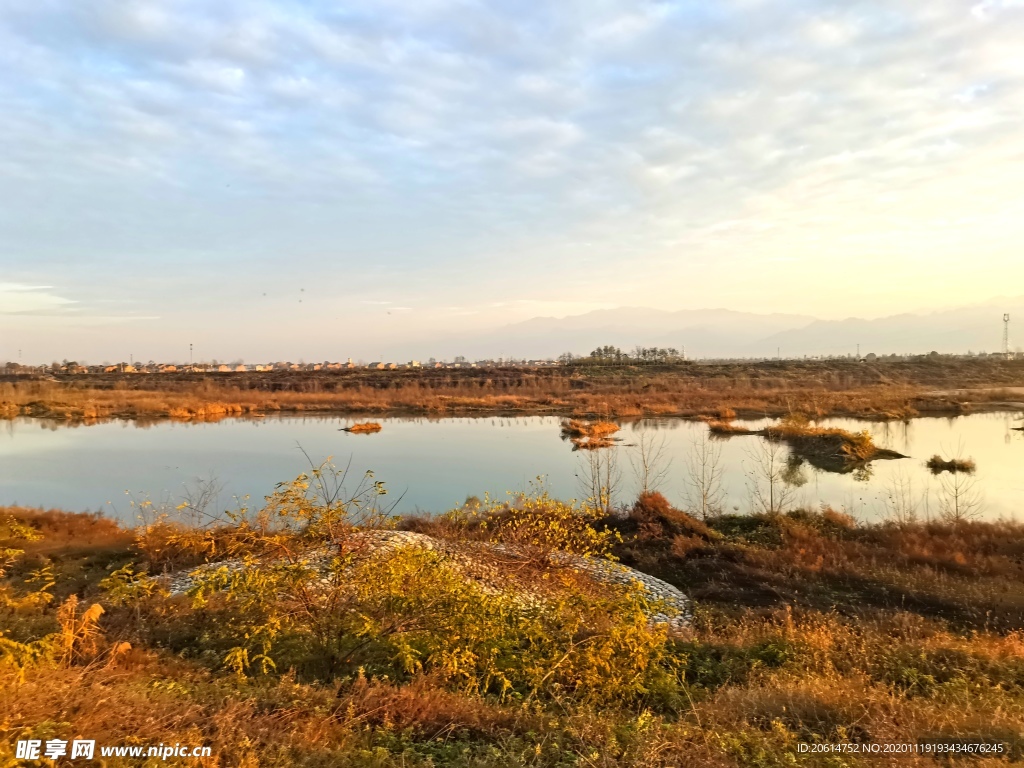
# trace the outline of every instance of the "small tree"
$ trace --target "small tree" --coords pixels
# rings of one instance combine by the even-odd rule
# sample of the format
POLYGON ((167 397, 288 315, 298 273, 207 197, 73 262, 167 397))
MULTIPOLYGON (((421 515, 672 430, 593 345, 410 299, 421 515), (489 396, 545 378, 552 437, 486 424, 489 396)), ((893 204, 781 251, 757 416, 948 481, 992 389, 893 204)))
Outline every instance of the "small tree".
POLYGON ((582 451, 578 470, 576 474, 581 494, 595 510, 606 512, 612 510, 616 489, 622 477, 614 449, 609 447, 582 451))
POLYGON ((656 437, 653 432, 642 431, 634 450, 628 456, 641 493, 645 493, 658 490, 667 478, 671 464, 671 457, 666 456, 666 443, 664 435, 656 437))
POLYGON ((791 488, 784 480, 788 469, 787 452, 782 443, 768 438, 757 441, 756 447, 747 450, 748 460, 744 465, 747 475, 747 484, 752 511, 772 515, 781 514, 791 502, 794 494, 791 488))
POLYGON ((724 491, 722 485, 723 468, 721 464, 721 444, 713 439, 707 430, 702 430, 699 436, 695 436, 691 443, 691 450, 687 458, 684 496, 691 511, 698 513, 705 522, 709 516, 719 513, 724 499, 724 491))
POLYGON ((940 500, 940 514, 946 522, 956 523, 977 517, 980 513, 983 505, 982 493, 977 489, 975 480, 966 472, 958 471, 953 471, 941 478, 942 496, 940 500))
POLYGON ((885 518, 901 526, 913 524, 917 521, 919 502, 915 496, 911 478, 904 473, 901 466, 896 471, 884 490, 879 496, 883 507, 883 514, 885 518))

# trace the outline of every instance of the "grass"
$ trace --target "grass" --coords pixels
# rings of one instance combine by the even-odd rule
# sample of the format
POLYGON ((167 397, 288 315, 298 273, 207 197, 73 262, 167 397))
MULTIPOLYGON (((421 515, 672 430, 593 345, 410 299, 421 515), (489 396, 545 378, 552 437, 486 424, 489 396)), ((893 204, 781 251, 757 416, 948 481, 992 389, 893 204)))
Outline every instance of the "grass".
POLYGON ((708 420, 708 428, 711 434, 720 436, 743 435, 757 434, 757 430, 751 430, 745 427, 738 425, 726 420, 708 420))
MULTIPOLYGON (((336 625, 344 634, 361 615, 390 619, 357 626, 376 641, 358 653, 356 667, 330 669, 295 622, 302 604, 293 586, 301 570, 262 568, 263 588, 251 580, 201 601, 160 595, 142 575, 147 569, 243 554, 246 547, 289 552, 304 545, 303 530, 339 524, 290 486, 267 504, 277 520, 302 519, 304 528, 260 528, 259 519, 202 530, 167 523, 127 532, 103 517, 19 508, 0 508, 0 545, 7 563, 0 590, 0 763, 12 763, 15 739, 86 736, 102 743, 209 743, 215 755, 203 765, 558 767, 935 765, 931 758, 804 754, 799 742, 907 743, 923 739, 973 738, 1004 741, 1009 751, 1001 758, 954 759, 944 764, 1005 765, 1024 757, 1024 526, 1005 522, 862 524, 829 509, 696 520, 654 492, 643 495, 624 516, 574 519, 574 507, 536 496, 527 506, 486 503, 441 516, 402 519, 398 525, 464 546, 496 541, 606 542, 619 559, 682 588, 696 603, 690 632, 662 639, 615 619, 611 625, 656 654, 630 675, 617 676, 634 650, 590 657, 585 651, 605 619, 578 626, 551 623, 528 644, 508 646, 511 615, 495 614, 497 596, 465 590, 451 571, 429 579, 431 559, 386 561, 348 579, 361 587, 359 611, 336 625), (275 669, 232 670, 228 651, 267 618, 292 628, 274 641, 275 669), (481 689, 459 670, 474 668, 484 647, 513 663, 504 673, 539 677, 541 688, 481 689), (438 642, 455 668, 429 662, 405 668, 384 629, 396 620, 417 655, 438 642), (579 674, 596 674, 582 689, 549 685, 563 655, 579 674), (555 661, 537 667, 514 666, 544 646, 555 661), (33 662, 14 653, 31 642, 38 651, 33 662), (457 613, 437 612, 452 599, 457 613), (456 615, 460 632, 444 629, 456 615)), ((564 594, 563 618, 594 609, 594 591, 544 563, 520 571, 496 562, 502 581, 551 585, 545 594, 564 594)))
POLYGON ((937 475, 947 471, 953 473, 961 472, 964 473, 972 473, 976 470, 976 465, 973 459, 969 459, 954 458, 946 460, 937 454, 929 458, 926 465, 931 472, 937 475))
POLYGON ((791 413, 775 424, 761 429, 750 429, 725 420, 709 419, 708 426, 710 434, 722 437, 728 437, 736 435, 759 435, 769 440, 786 442, 794 455, 807 460, 817 467, 833 471, 844 471, 877 459, 904 458, 901 454, 875 445, 868 431, 855 433, 835 427, 820 427, 812 425, 806 416, 798 413, 791 413))
POLYGON ((362 422, 343 428, 343 431, 354 433, 374 433, 382 430, 382 425, 377 422, 362 422))
POLYGON ((575 449, 586 449, 591 450, 608 447, 614 444, 611 435, 619 431, 620 427, 615 423, 604 421, 584 421, 573 419, 562 422, 561 431, 563 439, 568 438, 572 443, 575 449))
POLYGON ((980 360, 867 364, 843 361, 788 361, 667 366, 596 366, 592 368, 480 369, 199 374, 118 374, 35 378, 9 376, 0 382, 0 418, 35 416, 77 424, 106 419, 209 421, 232 417, 278 413, 423 413, 430 414, 545 413, 577 418, 673 415, 729 420, 735 417, 780 417, 797 410, 814 418, 839 415, 902 419, 922 413, 961 413, 981 403, 1013 400, 1008 388, 1024 386, 1024 362, 980 360))

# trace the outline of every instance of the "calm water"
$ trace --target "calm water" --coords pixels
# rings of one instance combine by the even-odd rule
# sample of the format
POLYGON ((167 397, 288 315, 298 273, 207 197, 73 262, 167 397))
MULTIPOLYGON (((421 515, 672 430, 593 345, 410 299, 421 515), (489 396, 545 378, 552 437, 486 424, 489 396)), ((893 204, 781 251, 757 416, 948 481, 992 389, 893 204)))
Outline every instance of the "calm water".
MULTIPOLYGON (((71 428, 28 419, 4 422, 0 428, 0 504, 18 504, 79 510, 102 510, 126 520, 132 516, 127 493, 157 502, 178 500, 197 480, 215 478, 222 489, 217 500, 220 508, 234 507, 233 496, 249 495, 255 500, 272 491, 276 482, 290 479, 310 466, 299 447, 318 461, 331 455, 339 466, 350 462, 355 477, 368 469, 386 483, 391 501, 401 496, 396 512, 441 511, 460 505, 470 495, 498 494, 526 489, 531 480, 542 474, 554 496, 583 497, 580 477, 587 454, 560 440, 559 419, 551 417, 412 419, 382 419, 383 432, 360 436, 337 431, 352 419, 286 417, 201 424, 165 423, 142 427, 126 421, 71 428)), ((795 479, 794 506, 827 503, 863 519, 876 519, 882 512, 880 497, 897 475, 910 480, 922 514, 937 515, 943 488, 923 464, 934 452, 949 456, 958 450, 977 461, 976 487, 983 500, 982 516, 993 519, 1024 514, 1024 433, 1010 428, 1022 425, 1021 414, 981 414, 964 417, 916 419, 907 424, 881 424, 833 418, 820 423, 855 430, 869 429, 877 443, 911 456, 906 460, 873 462, 870 473, 832 474, 804 465, 795 479)), ((684 504, 686 458, 706 426, 692 421, 657 419, 624 424, 614 451, 621 474, 615 500, 624 503, 634 498, 637 485, 628 457, 637 453, 634 444, 645 431, 665 441, 665 453, 673 460, 661 490, 675 503, 684 504)), ((748 470, 759 437, 736 437, 720 442, 726 510, 749 510, 748 470)))

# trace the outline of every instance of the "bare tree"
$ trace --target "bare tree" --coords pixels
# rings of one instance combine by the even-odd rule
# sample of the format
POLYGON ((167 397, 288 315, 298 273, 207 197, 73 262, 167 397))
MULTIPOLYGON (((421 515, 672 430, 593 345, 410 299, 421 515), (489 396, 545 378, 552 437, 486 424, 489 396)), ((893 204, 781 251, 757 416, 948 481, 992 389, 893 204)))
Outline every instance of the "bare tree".
POLYGON ((974 467, 973 462, 964 460, 964 442, 960 438, 954 451, 943 448, 945 452, 951 454, 951 470, 940 478, 941 494, 939 501, 939 514, 947 522, 959 522, 979 516, 983 503, 983 498, 976 486, 976 482, 971 475, 974 467))
POLYGON ((793 489, 784 481, 789 465, 787 461, 787 450, 780 442, 765 438, 757 441, 756 446, 747 450, 748 461, 743 463, 747 476, 747 483, 752 511, 768 514, 781 514, 793 499, 793 489))
POLYGON ((609 447, 579 451, 579 467, 576 474, 581 494, 594 509, 606 512, 611 510, 614 502, 615 494, 621 475, 614 448, 609 447))
POLYGON ((671 464, 671 457, 666 455, 666 441, 664 435, 657 436, 651 431, 642 432, 633 452, 627 455, 640 489, 641 494, 657 490, 666 481, 671 464))
POLYGON ((918 521, 918 509, 920 505, 920 501, 915 495, 911 477, 904 472, 902 467, 898 467, 896 471, 883 490, 879 495, 883 510, 883 516, 888 520, 902 526, 913 524, 918 521))
POLYGON ((941 478, 942 494, 939 504, 941 517, 948 522, 961 522, 976 517, 980 514, 983 504, 983 498, 976 486, 976 481, 966 472, 954 471, 941 478))
POLYGON ((707 430, 702 430, 700 434, 692 439, 691 450, 687 456, 684 498, 691 511, 700 513, 702 519, 706 521, 708 517, 720 513, 725 494, 722 485, 723 468, 721 464, 721 443, 713 439, 707 430))

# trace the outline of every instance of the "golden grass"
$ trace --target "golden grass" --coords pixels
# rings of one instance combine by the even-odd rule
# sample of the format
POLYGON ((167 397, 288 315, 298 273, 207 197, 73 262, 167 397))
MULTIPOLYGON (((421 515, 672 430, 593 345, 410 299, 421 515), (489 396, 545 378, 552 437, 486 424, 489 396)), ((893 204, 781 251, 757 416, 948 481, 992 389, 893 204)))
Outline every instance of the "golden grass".
POLYGON ((735 435, 752 434, 755 432, 743 426, 734 424, 730 421, 720 420, 708 420, 708 428, 711 433, 717 435, 735 435))
MULTIPOLYGON (((132 606, 94 613, 109 645, 131 633, 134 646, 117 654, 30 668, 22 680, 0 659, 0 760, 11 762, 16 738, 86 736, 100 743, 210 743, 213 765, 309 767, 327 765, 492 768, 585 765, 598 767, 859 765, 858 761, 814 760, 797 752, 802 743, 905 743, 928 739, 968 738, 1001 741, 1009 749, 1004 758, 972 761, 971 765, 1007 765, 1024 759, 1024 526, 1007 523, 860 525, 832 512, 718 519, 705 526, 651 493, 638 501, 628 518, 617 523, 624 539, 617 554, 686 589, 696 600, 692 630, 668 644, 678 663, 678 677, 654 684, 636 707, 581 705, 568 698, 550 703, 472 695, 428 673, 387 680, 369 670, 330 682, 301 681, 289 670, 247 681, 210 665, 208 658, 145 641, 132 606)), ((123 531, 99 518, 20 509, 0 511, 27 522, 44 536, 32 545, 58 559, 77 535, 83 548, 121 542, 122 556, 132 556, 123 531)), ((216 616, 180 602, 162 607, 162 622, 201 633, 216 616)), ((929 757, 871 758, 870 765, 934 766, 929 757)), ((0 630, 16 625, 20 618, 0 609, 0 630)))
POLYGON ((372 433, 382 431, 382 425, 377 422, 362 422, 343 428, 342 431, 354 433, 372 433))
POLYGON ((596 421, 592 422, 574 419, 570 419, 563 422, 561 426, 561 431, 563 438, 569 438, 575 448, 589 450, 610 447, 615 444, 610 436, 619 431, 620 427, 615 423, 604 421, 596 421))
MULTIPOLYGON (((30 665, 21 677, 0 650, 0 761, 12 763, 16 739, 86 737, 103 744, 155 743, 209 744, 214 756, 199 765, 389 768, 447 765, 462 768, 553 768, 571 764, 608 768, 819 765, 936 765, 930 757, 816 759, 799 753, 799 743, 912 743, 926 739, 979 739, 1006 744, 1003 757, 971 760, 977 766, 1016 764, 1024 754, 1024 526, 1010 523, 859 525, 830 510, 769 516, 719 517, 703 525, 656 494, 646 494, 623 520, 609 521, 623 537, 616 553, 626 561, 682 587, 697 601, 691 631, 668 642, 677 672, 652 683, 637 703, 582 704, 570 697, 549 702, 471 694, 439 676, 421 673, 385 679, 371 666, 330 682, 304 680, 288 669, 244 680, 192 649, 187 640, 215 628, 202 608, 180 598, 93 609, 97 649, 55 663, 30 665)), ((72 546, 80 563, 113 548, 121 558, 134 558, 130 534, 100 517, 0 508, 0 545, 10 545, 18 520, 43 536, 24 545, 51 565, 65 562, 72 546)), ((20 636, 56 615, 56 604, 34 618, 0 606, 0 630, 20 636)), ((465 532, 449 521, 411 520, 407 524, 458 540, 465 532)), ((96 583, 110 570, 95 570, 81 590, 106 602, 96 583)), ((24 572, 10 572, 0 587, 22 593, 24 572)))
POLYGON ((1024 366, 1004 361, 965 366, 910 363, 873 367, 835 361, 816 363, 739 363, 680 366, 670 369, 640 368, 460 370, 218 375, 203 377, 178 374, 66 377, 60 381, 13 379, 0 383, 0 418, 36 416, 82 424, 111 418, 211 421, 229 417, 287 412, 474 414, 503 412, 571 415, 583 419, 599 416, 638 417, 650 415, 705 416, 727 422, 736 417, 780 417, 797 410, 815 419, 829 414, 904 419, 922 412, 962 412, 969 402, 999 401, 1007 386, 1024 385, 1024 366))
POLYGON ((611 422, 602 421, 592 422, 570 419, 562 423, 562 430, 563 434, 573 437, 584 438, 605 438, 616 432, 621 428, 618 425, 611 422))

